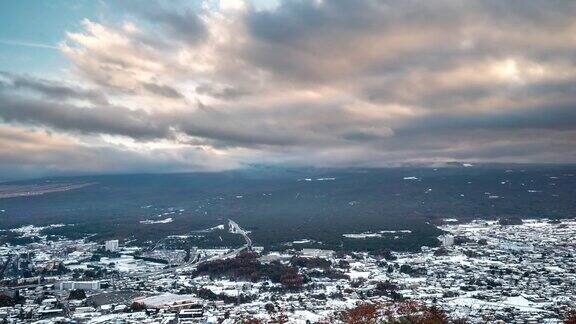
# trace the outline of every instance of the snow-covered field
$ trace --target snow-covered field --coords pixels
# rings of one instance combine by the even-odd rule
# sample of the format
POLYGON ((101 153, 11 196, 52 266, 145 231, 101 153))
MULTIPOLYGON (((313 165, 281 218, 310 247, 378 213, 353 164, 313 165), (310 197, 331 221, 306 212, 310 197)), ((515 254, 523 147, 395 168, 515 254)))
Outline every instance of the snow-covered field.
POLYGON ((156 224, 162 224, 169 223, 173 222, 173 218, 171 217, 169 217, 164 219, 158 220, 143 220, 139 222, 142 224, 147 224, 145 225, 156 224))

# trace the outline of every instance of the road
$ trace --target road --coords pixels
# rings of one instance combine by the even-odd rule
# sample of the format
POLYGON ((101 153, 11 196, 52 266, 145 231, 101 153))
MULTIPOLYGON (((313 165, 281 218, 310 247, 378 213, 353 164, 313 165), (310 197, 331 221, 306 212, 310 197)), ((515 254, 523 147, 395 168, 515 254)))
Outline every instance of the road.
POLYGON ((246 245, 245 245, 249 250, 252 246, 252 242, 248 235, 248 233, 240 227, 237 223, 230 219, 229 220, 230 232, 233 233, 242 235, 246 241, 246 245))
MULTIPOLYGON (((243 229, 235 222, 229 219, 229 231, 232 233, 242 235, 246 242, 246 244, 225 254, 208 257, 209 256, 203 256, 205 257, 198 256, 187 263, 174 267, 153 272, 133 275, 131 277, 141 278, 152 277, 182 270, 193 270, 198 264, 210 261, 222 260, 233 257, 245 250, 250 250, 252 247, 252 242, 248 234, 248 232, 243 229)), ((41 286, 49 283, 42 283, 40 284, 33 284, 15 287, 9 287, 12 288, 24 288, 41 286)))
POLYGON ((191 261, 187 263, 180 265, 176 267, 165 269, 155 272, 137 275, 138 278, 160 275, 172 272, 178 272, 179 270, 192 269, 199 264, 205 262, 212 261, 221 260, 236 256, 241 252, 245 250, 250 250, 252 247, 252 242, 249 236, 248 237, 248 232, 243 229, 234 221, 229 219, 229 229, 230 233, 242 235, 246 242, 246 244, 236 249, 225 254, 208 257, 198 257, 191 261))

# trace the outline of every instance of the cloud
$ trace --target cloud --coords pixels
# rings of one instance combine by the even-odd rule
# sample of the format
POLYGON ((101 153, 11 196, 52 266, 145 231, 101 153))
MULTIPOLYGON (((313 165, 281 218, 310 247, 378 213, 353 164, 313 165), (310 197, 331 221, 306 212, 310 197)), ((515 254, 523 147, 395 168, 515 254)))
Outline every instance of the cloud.
POLYGON ((197 94, 210 96, 210 97, 227 100, 236 99, 246 95, 250 95, 250 90, 241 88, 237 88, 221 85, 216 84, 216 85, 208 83, 204 83, 197 86, 195 90, 197 94))
POLYGON ((61 131, 69 131, 87 134, 110 134, 121 135, 139 139, 167 138, 170 132, 165 127, 154 122, 152 117, 143 111, 132 111, 125 108, 108 106, 86 108, 65 104, 29 99, 23 99, 0 95, 0 118, 5 122, 42 126, 61 131))
POLYGON ((144 149, 112 144, 101 141, 97 141, 45 131, 39 128, 0 125, 0 181, 54 175, 67 175, 93 173, 180 172, 193 170, 202 171, 224 170, 238 167, 238 163, 224 156, 219 155, 212 150, 186 146, 174 146, 159 148, 150 148, 144 149))
POLYGON ((161 29, 174 39, 190 43, 195 43, 204 39, 207 35, 207 30, 201 17, 197 11, 198 8, 191 7, 183 1, 176 1, 174 5, 156 0, 150 0, 144 5, 139 1, 130 0, 128 1, 123 1, 120 5, 133 14, 142 16, 148 21, 160 26, 161 29))
POLYGON ((143 88, 150 92, 164 97, 171 98, 182 98, 183 96, 179 91, 169 86, 165 85, 158 84, 152 83, 143 83, 143 88))
POLYGON ((100 91, 81 88, 63 83, 40 79, 28 76, 16 75, 9 73, 0 71, 0 76, 7 80, 1 83, 0 83, 4 88, 21 89, 29 90, 42 95, 46 98, 54 100, 66 100, 71 99, 82 100, 86 100, 94 104, 106 105, 108 102, 104 94, 100 91))
MULTIPOLYGON (((109 159, 119 159, 126 143, 143 150, 170 151, 164 144, 176 145, 181 152, 211 151, 210 159, 226 161, 225 166, 259 162, 306 165, 371 166, 443 160, 545 162, 574 162, 576 148, 572 143, 576 129, 576 19, 576 3, 559 0, 504 1, 484 0, 399 1, 287 0, 265 10, 240 0, 229 5, 213 0, 194 5, 156 1, 109 4, 123 13, 122 19, 84 20, 79 30, 69 31, 59 47, 70 63, 70 70, 77 83, 8 74, 0 74, 0 119, 14 127, 34 127, 72 138, 90 139, 116 151, 109 159)), ((164 166, 173 157, 178 167, 186 164, 180 155, 165 154, 164 166)), ((188 164, 190 171, 199 166, 195 153, 188 164)))

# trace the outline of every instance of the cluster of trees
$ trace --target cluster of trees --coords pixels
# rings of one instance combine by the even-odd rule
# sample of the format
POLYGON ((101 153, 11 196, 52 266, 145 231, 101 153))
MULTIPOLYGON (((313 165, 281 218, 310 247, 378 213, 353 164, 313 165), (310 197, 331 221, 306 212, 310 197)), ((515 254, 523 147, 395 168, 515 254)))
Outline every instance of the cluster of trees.
POLYGON ((503 226, 512 225, 522 225, 523 223, 522 219, 519 217, 510 217, 506 218, 500 218, 499 220, 499 224, 503 226))
POLYGON ((134 301, 130 306, 130 310, 134 312, 138 312, 141 311, 146 310, 147 307, 146 306, 144 303, 142 303, 134 301))
POLYGON ((82 289, 73 289, 75 290, 71 290, 68 297, 69 300, 82 300, 86 298, 86 294, 84 290, 82 289))
POLYGON ((450 253, 449 252, 445 247, 439 247, 433 254, 433 255, 438 257, 439 256, 446 256, 450 253))
MULTIPOLYGON (((317 323, 322 324, 335 323, 358 324, 462 324, 469 323, 465 318, 454 318, 449 316, 441 307, 435 306, 427 306, 414 300, 403 300, 405 301, 385 302, 367 302, 361 303, 356 306, 319 321, 317 323)), ((271 322, 278 323, 289 323, 289 319, 284 312, 276 307, 271 302, 264 306, 271 317, 271 322)), ((563 324, 576 324, 576 311, 570 311, 565 314, 563 324)), ((240 322, 244 324, 260 324, 269 322, 257 318, 249 317, 245 317, 240 322)))
POLYGON ((245 294, 240 294, 236 297, 230 296, 223 293, 217 294, 210 290, 205 288, 201 288, 196 291, 197 296, 203 299, 212 301, 219 300, 223 301, 226 303, 245 303, 250 302, 254 299, 252 297, 245 294))
POLYGON ((378 303, 362 303, 355 307, 342 312, 335 317, 336 321, 352 324, 387 323, 392 324, 408 323, 411 324, 449 324, 466 323, 466 321, 459 319, 452 319, 440 308, 434 306, 430 307, 414 301, 402 301, 400 302, 378 303))
POLYGON ((110 275, 114 274, 118 274, 118 270, 109 270, 100 266, 88 266, 88 269, 74 269, 72 272, 72 278, 75 280, 93 280, 101 278, 110 275))
POLYGON ((304 282, 304 278, 299 272, 297 267, 285 265, 279 262, 273 262, 269 264, 263 264, 259 262, 257 253, 249 252, 238 254, 235 258, 206 262, 197 266, 197 269, 194 275, 208 275, 211 277, 226 277, 235 280, 249 280, 255 282, 264 279, 269 279, 273 282, 282 284, 288 288, 299 288, 304 282))
POLYGON ((117 258, 122 257, 120 253, 116 251, 109 251, 104 248, 105 247, 100 246, 94 253, 92 256, 91 261, 101 261, 99 260, 103 257, 112 258, 117 258))
MULTIPOLYGON (((303 276, 298 273, 298 268, 292 267, 282 266, 282 272, 279 277, 278 280, 283 286, 288 288, 295 289, 302 287, 302 286, 305 281, 303 276)), ((276 280, 270 278, 274 281, 276 280)))
POLYGON ((388 280, 377 283, 375 289, 367 292, 367 296, 386 296, 394 300, 398 301, 403 299, 403 297, 398 291, 400 287, 396 284, 388 280))
POLYGON ((388 261, 395 261, 397 258, 392 252, 390 249, 378 249, 371 252, 371 254, 377 257, 382 258, 383 258, 388 261))
POLYGON ((22 304, 26 301, 24 297, 20 295, 18 290, 16 290, 13 295, 4 294, 0 294, 0 307, 9 307, 13 306, 17 304, 22 304))
POLYGON ((570 311, 565 315, 564 324, 576 324, 576 311, 570 311))
MULTIPOLYGON (((362 303, 353 308, 341 312, 318 322, 321 323, 374 324, 378 323, 389 324, 457 324, 466 323, 465 320, 451 318, 439 307, 431 307, 412 301, 404 301, 400 302, 374 303, 369 302, 362 303)), ((290 319, 280 312, 279 315, 271 319, 277 323, 288 323, 290 319)), ((248 324, 257 324, 264 323, 264 321, 254 318, 245 318, 241 323, 248 324)), ((272 304, 270 310, 266 309, 270 313, 276 312, 272 304)))
POLYGON ((8 243, 12 245, 24 245, 32 243, 37 243, 41 241, 41 238, 37 236, 26 236, 8 235, 4 235, 2 236, 7 236, 9 237, 4 237, 0 239, 0 243, 5 244, 3 243, 8 243))
MULTIPOLYGON (((391 324, 463 324, 469 322, 464 318, 456 318, 450 317, 440 306, 427 306, 419 302, 412 300, 404 300, 392 302, 370 302, 362 303, 353 308, 341 312, 335 316, 329 318, 325 323, 341 322, 349 324, 374 324, 378 323, 391 324)), ((576 324, 576 311, 568 311, 564 316, 563 324, 576 324)))

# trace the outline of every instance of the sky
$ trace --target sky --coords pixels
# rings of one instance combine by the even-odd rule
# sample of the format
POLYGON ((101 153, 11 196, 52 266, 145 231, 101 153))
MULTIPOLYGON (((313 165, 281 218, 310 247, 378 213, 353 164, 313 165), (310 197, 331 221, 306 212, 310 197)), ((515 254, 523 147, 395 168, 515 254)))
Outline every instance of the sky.
POLYGON ((554 0, 257 0, 97 1, 79 0, 0 0, 0 179, 88 173, 220 171, 258 164, 289 166, 342 167, 372 167, 452 161, 470 162, 575 163, 576 155, 576 1, 554 0))

